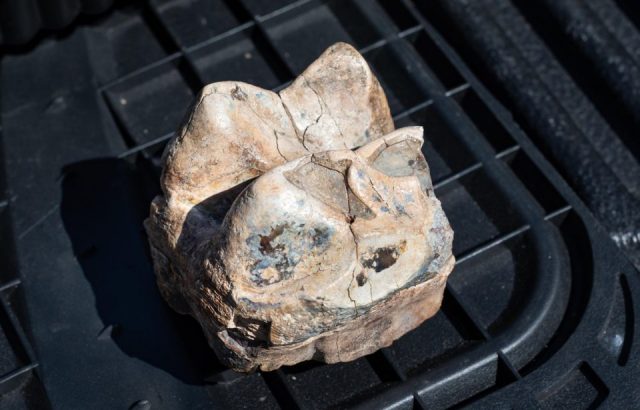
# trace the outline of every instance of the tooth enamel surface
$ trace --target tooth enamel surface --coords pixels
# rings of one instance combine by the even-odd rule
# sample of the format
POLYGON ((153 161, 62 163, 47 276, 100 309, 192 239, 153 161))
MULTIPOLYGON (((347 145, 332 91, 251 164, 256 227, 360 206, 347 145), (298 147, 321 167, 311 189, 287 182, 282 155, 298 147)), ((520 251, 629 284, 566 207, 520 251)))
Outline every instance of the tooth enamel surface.
POLYGON ((278 94, 241 82, 213 83, 203 89, 178 133, 166 148, 161 186, 164 193, 154 199, 146 225, 160 293, 175 310, 198 319, 213 349, 224 363, 238 371, 269 370, 311 359, 323 360, 329 363, 352 360, 388 345, 438 311, 447 277, 455 264, 451 251, 453 233, 433 191, 429 170, 421 150, 424 140, 421 126, 394 130, 385 94, 363 58, 350 46, 339 42, 324 53, 289 86, 278 94))

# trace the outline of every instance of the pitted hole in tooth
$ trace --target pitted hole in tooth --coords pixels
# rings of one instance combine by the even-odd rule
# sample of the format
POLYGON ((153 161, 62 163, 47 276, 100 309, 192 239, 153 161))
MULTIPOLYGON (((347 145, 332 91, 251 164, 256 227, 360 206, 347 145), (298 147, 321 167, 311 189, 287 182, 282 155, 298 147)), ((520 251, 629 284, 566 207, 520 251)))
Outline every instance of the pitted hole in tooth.
POLYGON ((367 283, 368 279, 368 278, 365 272, 363 271, 361 271, 356 277, 356 281, 358 285, 359 286, 363 286, 367 283))
POLYGON ((363 267, 374 270, 376 272, 380 272, 394 265, 406 248, 406 242, 402 241, 399 246, 389 246, 376 249, 373 253, 369 253, 362 259, 361 263, 363 267))

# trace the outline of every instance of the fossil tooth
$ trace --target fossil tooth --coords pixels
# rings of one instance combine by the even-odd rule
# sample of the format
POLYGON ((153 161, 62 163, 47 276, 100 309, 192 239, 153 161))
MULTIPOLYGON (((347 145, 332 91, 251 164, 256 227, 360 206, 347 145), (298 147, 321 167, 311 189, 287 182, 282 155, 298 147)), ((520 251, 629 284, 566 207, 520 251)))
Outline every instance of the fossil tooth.
POLYGON ((433 191, 428 166, 421 151, 423 143, 422 127, 410 127, 394 130, 384 93, 363 58, 351 46, 340 43, 331 47, 286 89, 277 94, 244 83, 228 82, 211 84, 203 90, 181 130, 167 148, 161 186, 164 193, 153 200, 146 224, 160 292, 175 310, 196 317, 221 360, 238 371, 269 370, 311 359, 333 362, 352 360, 388 345, 438 311, 447 277, 455 264, 451 251, 453 233, 433 191))
POLYGON ((193 204, 264 173, 275 166, 309 153, 335 149, 356 148, 393 130, 393 124, 384 92, 362 56, 352 47, 344 43, 337 43, 324 52, 306 71, 279 95, 243 82, 221 82, 207 85, 199 94, 188 118, 166 149, 162 186, 166 196, 180 195, 193 204))
POLYGON ((338 43, 327 50, 300 75, 290 86, 280 92, 283 103, 290 116, 297 136, 310 152, 340 149, 352 149, 363 145, 390 132, 394 129, 385 95, 380 85, 362 56, 353 48, 343 43, 338 43))

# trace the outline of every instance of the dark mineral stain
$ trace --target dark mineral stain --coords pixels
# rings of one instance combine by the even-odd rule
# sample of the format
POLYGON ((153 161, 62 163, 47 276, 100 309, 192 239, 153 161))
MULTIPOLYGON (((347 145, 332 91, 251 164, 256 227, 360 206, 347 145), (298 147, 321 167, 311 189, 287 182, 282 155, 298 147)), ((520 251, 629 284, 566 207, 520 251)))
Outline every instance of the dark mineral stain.
POLYGON ((379 248, 374 252, 372 257, 363 260, 362 265, 366 268, 372 269, 376 272, 380 272, 386 269, 395 264, 400 255, 404 250, 406 244, 403 242, 399 247, 393 246, 379 248))
POLYGON ((242 297, 237 300, 253 312, 257 312, 266 308, 277 308, 281 306, 280 302, 271 303, 257 302, 245 297, 242 297))
POLYGON ((288 279, 292 276, 295 268, 301 259, 311 254, 318 254, 325 250, 330 244, 330 239, 332 235, 332 229, 328 226, 318 226, 304 230, 305 224, 301 224, 292 226, 286 223, 269 228, 268 233, 252 235, 247 239, 247 244, 251 250, 254 261, 250 269, 252 281, 259 286, 268 285, 288 279))
POLYGON ((236 85, 236 87, 232 90, 231 95, 234 99, 242 101, 246 100, 247 96, 247 95, 240 87, 236 85))
POLYGON ((277 237, 283 233, 285 226, 280 224, 280 226, 274 227, 268 235, 259 235, 260 239, 260 245, 259 249, 262 254, 271 254, 284 250, 284 244, 279 244, 274 247, 271 242, 277 237))
POLYGON ((317 227, 312 229, 312 238, 314 247, 322 247, 327 244, 329 240, 331 235, 328 229, 324 227, 317 227))
POLYGON ((422 171, 424 171, 428 169, 427 163, 421 155, 418 155, 415 160, 413 160, 409 161, 414 163, 409 165, 415 168, 414 169, 422 171))
POLYGON ((366 284, 368 279, 365 273, 366 272, 360 272, 356 277, 356 279, 358 286, 362 286, 366 284))
POLYGON ((402 204, 395 202, 394 201, 394 205, 396 210, 399 214, 408 215, 406 211, 404 206, 402 204))

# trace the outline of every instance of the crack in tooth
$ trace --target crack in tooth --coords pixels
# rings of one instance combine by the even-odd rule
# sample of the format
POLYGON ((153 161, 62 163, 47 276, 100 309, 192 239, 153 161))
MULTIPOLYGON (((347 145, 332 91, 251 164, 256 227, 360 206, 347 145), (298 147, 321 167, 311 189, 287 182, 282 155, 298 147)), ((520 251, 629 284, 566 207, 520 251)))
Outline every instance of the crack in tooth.
MULTIPOLYGON (((360 264, 360 259, 359 247, 353 227, 352 225, 355 219, 351 212, 351 206, 348 199, 348 192, 347 195, 348 219, 348 224, 350 232, 352 236, 355 247, 356 259, 356 265, 352 271, 352 278, 348 286, 347 291, 348 298, 353 302, 354 306, 355 313, 355 317, 359 316, 358 315, 357 304, 356 300, 352 298, 351 293, 351 287, 356 280, 356 271, 360 264)), ((345 185, 349 188, 346 178, 347 172, 345 172, 345 185)))
POLYGON ((393 209, 388 202, 380 193, 371 179, 369 177, 369 183, 372 188, 375 192, 378 197, 379 197, 380 201, 384 203, 386 208, 392 213, 392 214, 397 215, 397 213, 393 211, 393 209))
MULTIPOLYGON (((300 134, 298 130, 295 125, 292 115, 286 103, 282 99, 281 93, 278 93, 278 96, 291 125, 298 141, 302 144, 303 147, 307 152, 311 152, 306 145, 305 136, 307 130, 310 126, 305 129, 302 136, 300 134)), ((320 119, 318 118, 316 122, 320 119)))
POLYGON ((280 149, 278 131, 274 129, 273 131, 275 138, 275 140, 276 148, 280 156, 286 161, 288 161, 288 160, 285 156, 280 149))
POLYGON ((347 291, 347 295, 349 299, 354 305, 354 310, 355 316, 353 317, 358 317, 357 303, 355 299, 351 296, 351 285, 354 283, 355 279, 355 273, 356 269, 355 266, 352 272, 352 279, 348 286, 347 291))
MULTIPOLYGON (((327 105, 324 100, 321 96, 311 85, 307 78, 302 75, 301 76, 304 80, 305 84, 315 95, 317 99, 321 109, 321 113, 317 120, 318 122, 320 118, 324 113, 324 107, 328 108, 327 109, 327 113, 329 117, 334 124, 343 141, 346 139, 342 131, 334 117, 329 110, 327 105)), ((349 149, 349 147, 345 145, 346 148, 349 149)))
POLYGON ((190 130, 195 114, 204 100, 212 95, 217 93, 217 90, 212 87, 213 88, 206 93, 202 95, 202 96, 194 107, 191 111, 189 118, 185 127, 185 133, 182 134, 186 134, 186 130, 190 130))
POLYGON ((306 135, 309 129, 313 126, 317 125, 319 121, 323 115, 322 111, 319 116, 315 119, 314 123, 307 126, 306 126, 304 130, 301 138, 301 142, 304 148, 308 151, 310 151, 306 144, 306 135))
POLYGON ((306 135, 309 129, 313 126, 317 125, 324 114, 324 106, 323 101, 320 97, 316 90, 312 88, 308 80, 301 74, 301 78, 303 78, 305 85, 313 92, 316 97, 318 104, 320 108, 320 113, 315 120, 313 124, 307 125, 304 130, 302 136, 302 143, 306 148, 306 135))
MULTIPOLYGON (((279 142, 278 131, 274 128, 258 114, 250 104, 246 101, 246 107, 264 124, 268 127, 272 129, 275 139, 276 150, 277 150, 279 155, 286 161, 288 160, 281 151, 279 146, 279 142)), ((244 94, 246 99, 246 93, 242 89, 239 84, 236 84, 234 89, 231 94, 236 93, 244 94)), ((230 98, 235 98, 232 94, 230 98)))

